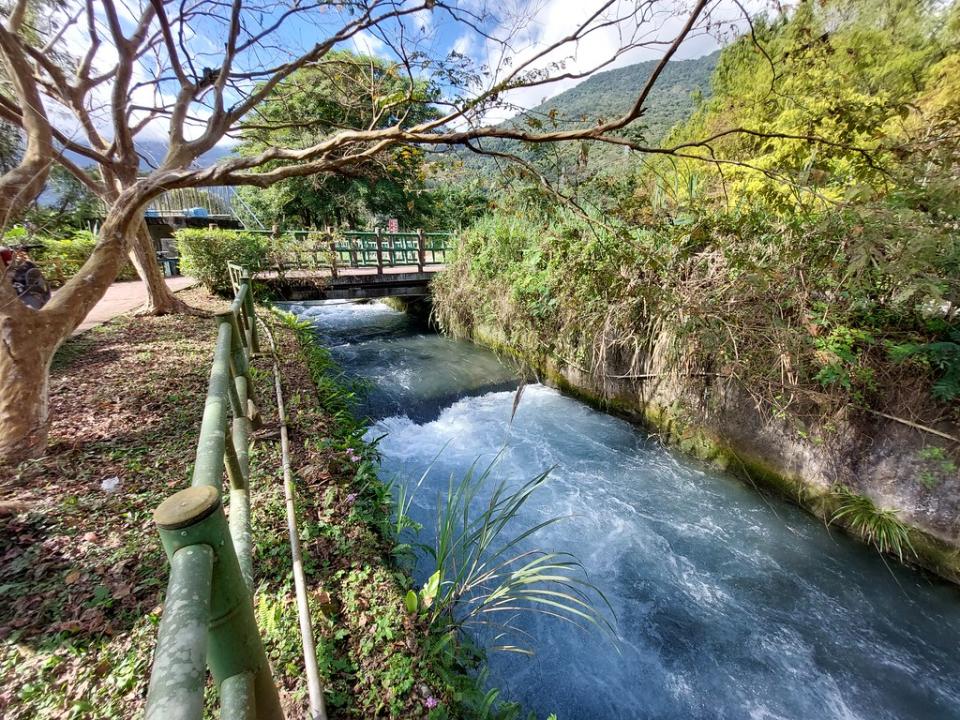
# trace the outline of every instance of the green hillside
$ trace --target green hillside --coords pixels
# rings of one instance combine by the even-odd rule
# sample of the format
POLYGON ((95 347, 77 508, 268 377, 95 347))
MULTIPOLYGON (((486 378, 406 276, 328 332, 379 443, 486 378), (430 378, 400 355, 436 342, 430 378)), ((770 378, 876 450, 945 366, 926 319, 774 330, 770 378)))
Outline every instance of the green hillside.
MULTIPOLYGON (((648 61, 599 73, 508 121, 503 124, 514 127, 523 126, 564 129, 594 124, 599 120, 608 120, 624 113, 639 94, 656 66, 657 61, 648 61)), ((710 93, 710 79, 719 57, 719 51, 696 59, 669 62, 651 93, 644 117, 629 126, 632 135, 638 135, 650 144, 656 144, 678 123, 687 119, 696 107, 698 97, 706 98, 710 93)), ((535 162, 545 171, 556 174, 562 169, 569 173, 572 166, 585 159, 592 171, 613 162, 618 164, 625 155, 622 148, 591 142, 585 153, 582 143, 566 143, 535 148, 521 142, 492 139, 477 144, 487 150, 515 153, 526 160, 535 162)), ((479 167, 490 161, 486 158, 465 151, 462 157, 470 167, 479 167)))

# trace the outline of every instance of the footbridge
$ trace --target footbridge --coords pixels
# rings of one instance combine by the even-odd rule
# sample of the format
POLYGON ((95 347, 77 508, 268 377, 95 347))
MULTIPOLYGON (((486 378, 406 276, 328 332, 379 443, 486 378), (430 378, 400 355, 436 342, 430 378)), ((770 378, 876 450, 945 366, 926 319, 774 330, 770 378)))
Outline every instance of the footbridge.
MULTIPOLYGON (((293 301, 398 297, 423 297, 429 295, 429 284, 433 276, 444 268, 451 250, 451 234, 446 232, 387 232, 378 229, 371 231, 350 231, 335 233, 304 231, 292 233, 292 238, 282 242, 251 274, 252 279, 267 286, 274 296, 293 301)), ((231 273, 240 273, 239 267, 231 267, 231 273)))

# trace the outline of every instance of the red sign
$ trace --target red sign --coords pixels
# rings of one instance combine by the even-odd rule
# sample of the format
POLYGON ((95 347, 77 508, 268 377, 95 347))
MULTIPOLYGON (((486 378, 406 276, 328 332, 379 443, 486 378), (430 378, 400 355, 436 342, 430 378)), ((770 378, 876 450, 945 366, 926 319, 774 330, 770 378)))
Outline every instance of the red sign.
POLYGON ((399 224, 398 219, 394 218, 389 218, 387 224, 387 231, 390 233, 395 233, 399 232, 399 224))

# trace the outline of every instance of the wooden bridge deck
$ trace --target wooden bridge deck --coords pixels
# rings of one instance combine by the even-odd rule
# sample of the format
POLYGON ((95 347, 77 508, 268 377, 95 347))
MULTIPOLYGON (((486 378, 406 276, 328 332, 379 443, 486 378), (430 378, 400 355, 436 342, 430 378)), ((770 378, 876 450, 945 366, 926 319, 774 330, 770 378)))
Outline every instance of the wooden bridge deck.
POLYGON ((445 268, 444 263, 426 264, 421 268, 418 264, 377 267, 346 267, 309 269, 263 270, 253 273, 253 279, 271 286, 281 297, 290 300, 351 299, 390 297, 410 297, 425 296, 429 294, 429 282, 435 274, 445 268))

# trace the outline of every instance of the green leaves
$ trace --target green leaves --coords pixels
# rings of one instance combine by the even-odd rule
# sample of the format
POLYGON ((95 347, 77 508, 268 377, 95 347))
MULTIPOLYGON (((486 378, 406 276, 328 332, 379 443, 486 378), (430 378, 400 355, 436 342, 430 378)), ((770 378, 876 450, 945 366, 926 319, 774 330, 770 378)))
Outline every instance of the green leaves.
POLYGON ((419 610, 422 614, 431 608, 438 594, 441 584, 441 573, 438 571, 433 573, 418 593, 412 589, 407 592, 404 599, 404 605, 407 612, 412 615, 417 614, 419 610))
POLYGON ((840 522, 859 535, 867 542, 875 546, 880 552, 894 554, 903 562, 905 552, 909 555, 917 555, 910 540, 908 527, 897 516, 899 511, 887 509, 880 509, 867 497, 859 495, 844 487, 838 487, 833 493, 839 502, 830 520, 831 523, 840 522))
POLYGON ((551 553, 531 548, 531 540, 541 530, 563 519, 551 518, 529 527, 516 527, 515 520, 530 497, 548 478, 548 471, 512 489, 502 480, 490 490, 488 500, 481 501, 497 459, 483 470, 472 467, 458 480, 450 479, 446 495, 438 499, 435 545, 423 548, 433 559, 437 568, 424 585, 417 598, 410 590, 404 603, 409 612, 414 606, 429 620, 434 633, 447 633, 451 629, 464 629, 474 625, 487 625, 498 629, 497 638, 503 641, 492 649, 532 655, 531 649, 506 642, 508 635, 524 633, 515 625, 516 612, 534 612, 578 625, 613 633, 612 624, 597 606, 609 605, 602 593, 587 581, 583 567, 574 557, 566 553, 551 553))
MULTIPOLYGON (((276 147, 300 149, 315 145, 339 130, 350 129, 380 129, 396 124, 406 127, 437 117, 438 111, 430 102, 439 92, 423 80, 414 79, 387 60, 336 50, 325 55, 323 60, 300 69, 278 85, 257 108, 257 120, 244 128, 239 154, 250 155, 276 147)), ((302 178, 289 178, 267 189, 242 188, 238 192, 237 214, 251 211, 266 225, 276 224, 289 228, 322 227, 328 225, 372 226, 377 218, 396 217, 407 226, 422 225, 430 210, 430 195, 424 193, 424 152, 417 147, 399 146, 369 158, 357 159, 342 173, 328 173, 302 178)), ((273 170, 278 164, 267 164, 263 170, 273 170)))
POLYGON ((420 600, 424 609, 428 609, 432 606, 440 588, 441 580, 441 572, 438 570, 432 574, 420 592, 420 600))
POLYGON ((269 239, 267 235, 241 231, 213 229, 180 229, 175 234, 181 258, 181 267, 184 273, 196 278, 212 291, 226 296, 232 290, 226 264, 232 262, 251 269, 259 268, 266 256, 269 239))
POLYGON ((932 368, 938 376, 932 386, 932 393, 936 398, 945 402, 950 402, 960 397, 960 330, 954 330, 948 336, 952 339, 923 343, 910 343, 890 344, 889 351, 891 358, 897 362, 903 362, 911 358, 918 359, 932 368))

